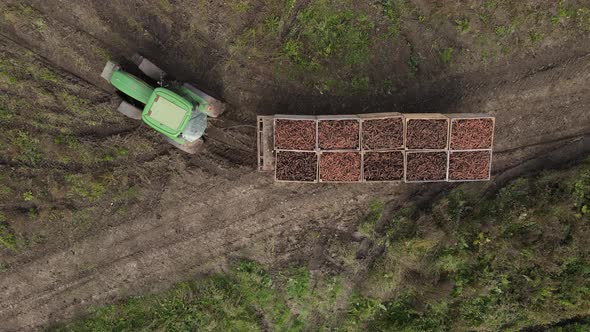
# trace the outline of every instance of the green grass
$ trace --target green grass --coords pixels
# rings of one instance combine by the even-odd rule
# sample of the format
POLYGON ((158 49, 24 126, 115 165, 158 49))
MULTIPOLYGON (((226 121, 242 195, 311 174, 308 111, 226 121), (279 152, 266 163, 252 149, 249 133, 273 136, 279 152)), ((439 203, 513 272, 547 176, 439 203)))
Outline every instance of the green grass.
POLYGON ((448 47, 449 48, 445 48, 441 53, 441 59, 445 65, 446 65, 450 64, 454 52, 454 48, 448 47))
POLYGON ((31 201, 35 198, 32 192, 31 191, 27 191, 22 194, 22 199, 25 201, 31 201))
POLYGON ((13 114, 10 112, 4 109, 0 108, 0 125, 6 125, 10 123, 13 118, 13 114))
POLYGON ((371 202, 369 206, 369 212, 365 218, 361 221, 358 227, 358 231, 362 234, 370 238, 374 238, 376 236, 375 232, 375 228, 377 223, 381 218, 383 214, 384 204, 380 201, 376 200, 371 202))
POLYGON ((26 132, 19 130, 10 130, 9 133, 9 138, 12 144, 18 149, 18 154, 14 159, 22 163, 27 164, 34 166, 38 164, 42 160, 43 156, 40 147, 40 143, 38 139, 33 137, 26 132))
POLYGON ((68 189, 67 194, 67 198, 78 199, 82 199, 91 201, 95 201, 103 197, 103 195, 107 192, 107 188, 102 182, 94 180, 91 176, 87 175, 79 174, 69 174, 65 176, 65 180, 68 189))
POLYGON ((415 76, 418 73, 419 69, 419 62, 420 60, 418 55, 413 53, 412 53, 409 58, 407 62, 409 69, 411 74, 415 76))
POLYGON ((389 33, 393 36, 397 36, 401 29, 401 25, 402 21, 401 16, 402 11, 405 7, 405 1, 401 0, 379 0, 375 2, 381 7, 383 15, 387 18, 390 24, 388 30, 389 28, 389 33))
POLYGON ((341 61, 350 65, 360 63, 367 59, 370 42, 370 38, 374 25, 366 15, 356 13, 349 10, 340 10, 335 8, 331 1, 325 0, 319 0, 298 14, 296 26, 291 32, 283 47, 285 55, 296 64, 310 70, 320 69, 330 61, 341 61))
POLYGON ((503 38, 508 36, 514 33, 514 27, 510 26, 499 26, 495 28, 495 33, 498 37, 503 38))
POLYGON ((0 246, 13 251, 17 251, 17 242, 15 236, 10 229, 8 223, 6 216, 0 212, 0 246))
POLYGON ((470 31, 470 24, 469 19, 465 18, 461 19, 455 20, 456 28, 460 33, 466 33, 470 31))
POLYGON ((367 14, 349 9, 338 2, 331 0, 320 0, 312 2, 309 6, 298 13, 296 20, 287 37, 281 46, 281 53, 291 66, 287 74, 291 79, 302 80, 307 85, 313 87, 321 92, 328 91, 339 94, 354 93, 366 93, 370 86, 370 79, 364 75, 355 75, 345 79, 343 75, 336 73, 344 68, 346 72, 352 71, 356 68, 360 68, 368 62, 372 37, 375 31, 375 23, 367 14))

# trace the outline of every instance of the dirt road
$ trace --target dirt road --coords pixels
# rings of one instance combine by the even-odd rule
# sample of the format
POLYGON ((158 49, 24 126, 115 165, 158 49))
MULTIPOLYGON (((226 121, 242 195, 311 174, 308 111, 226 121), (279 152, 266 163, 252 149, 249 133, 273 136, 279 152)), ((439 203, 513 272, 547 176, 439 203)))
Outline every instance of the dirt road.
MULTIPOLYGON (((308 185, 274 184, 270 175, 256 172, 253 163, 254 131, 241 131, 231 138, 231 130, 227 129, 229 139, 218 133, 210 139, 209 152, 204 156, 179 158, 162 190, 159 202, 127 222, 99 228, 94 235, 78 240, 74 245, 12 260, 11 269, 0 276, 0 331, 27 331, 40 329, 52 323, 84 313, 91 307, 111 303, 127 296, 165 289, 174 283, 198 274, 223 269, 225 262, 233 257, 246 257, 270 264, 310 257, 313 253, 307 241, 316 231, 349 230, 371 200, 395 201, 421 193, 443 191, 451 185, 308 185)), ((497 119, 493 170, 497 183, 531 170, 559 165, 590 151, 590 46, 586 43, 570 43, 547 50, 534 58, 438 79, 387 99, 370 101, 368 111, 384 111, 393 108, 404 111, 481 112, 495 115, 497 119)), ((215 125, 221 128, 245 122, 254 123, 254 113, 274 113, 280 105, 289 104, 289 109, 313 114, 325 109, 342 107, 345 113, 368 101, 362 98, 307 96, 286 93, 288 86, 273 87, 274 99, 269 92, 259 96, 252 90, 263 91, 272 80, 264 75, 264 69, 250 68, 258 74, 252 78, 252 88, 244 76, 228 85, 212 84, 232 105, 227 119, 215 125)), ((90 66, 72 67, 59 52, 38 46, 30 35, 12 31, 21 44, 32 48, 50 61, 100 87, 106 89, 93 73, 100 65, 100 59, 89 60, 90 66)), ((81 23, 72 18, 66 19, 57 1, 31 1, 67 28, 81 23)), ((116 32, 99 30, 96 22, 90 21, 70 38, 75 39, 88 31, 99 40, 126 40, 116 32)), ((138 49, 160 61, 158 53, 149 54, 149 45, 121 44, 117 45, 124 54, 138 49)), ((77 16, 89 18, 87 8, 95 8, 91 0, 72 6, 77 16)), ((201 78, 207 82, 228 82, 213 68, 201 78)), ((224 39, 220 29, 215 36, 224 39)))

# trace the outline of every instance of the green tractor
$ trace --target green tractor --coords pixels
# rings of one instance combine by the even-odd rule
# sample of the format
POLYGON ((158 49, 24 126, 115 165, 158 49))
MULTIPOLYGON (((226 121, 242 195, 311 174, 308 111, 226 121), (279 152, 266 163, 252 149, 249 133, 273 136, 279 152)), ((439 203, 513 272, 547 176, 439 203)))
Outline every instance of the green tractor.
POLYGON ((161 134, 169 143, 186 152, 192 154, 199 152, 204 148, 203 135, 207 126, 207 117, 217 117, 221 115, 225 108, 224 104, 195 87, 187 83, 182 84, 174 81, 165 81, 165 72, 148 60, 139 55, 135 55, 132 60, 146 76, 157 82, 160 87, 155 88, 138 77, 123 71, 119 65, 111 61, 107 62, 101 76, 130 99, 129 101, 124 100, 118 107, 117 111, 130 118, 137 120, 141 120, 161 134), (135 105, 141 104, 141 109, 135 105))

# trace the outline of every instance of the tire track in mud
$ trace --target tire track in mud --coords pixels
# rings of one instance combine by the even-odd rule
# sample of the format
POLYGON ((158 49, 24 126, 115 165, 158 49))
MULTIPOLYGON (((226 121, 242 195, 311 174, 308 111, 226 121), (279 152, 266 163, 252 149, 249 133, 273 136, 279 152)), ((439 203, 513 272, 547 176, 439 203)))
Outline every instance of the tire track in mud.
MULTIPOLYGON (((145 266, 154 264, 162 252, 169 252, 168 257, 174 257, 176 253, 188 253, 199 244, 208 243, 207 253, 202 257, 202 261, 216 257, 223 257, 226 253, 235 251, 247 245, 251 240, 267 236, 267 232, 276 232, 276 229, 289 229, 298 219, 284 219, 269 223, 259 224, 257 216, 261 214, 268 215, 270 219, 277 214, 270 202, 266 202, 264 207, 253 210, 250 215, 241 217, 242 222, 236 223, 232 220, 225 228, 215 222, 211 225, 196 225, 196 228, 188 227, 181 236, 171 238, 162 244, 162 239, 167 239, 167 234, 163 234, 158 229, 169 225, 160 225, 137 236, 142 238, 143 243, 161 243, 159 246, 148 246, 150 250, 134 253, 128 248, 122 252, 117 252, 119 259, 110 261, 102 266, 97 266, 95 270, 101 270, 100 274, 109 275, 115 275, 117 268, 113 272, 108 269, 121 264, 129 264, 129 260, 141 263, 146 260, 145 266), (227 233, 232 227, 235 234, 243 233, 243 230, 248 230, 246 234, 241 235, 237 240, 224 240, 220 234, 227 233), (213 237, 216 241, 211 241, 211 234, 218 234, 213 237), (152 239, 145 239, 142 235, 146 235, 152 239), (197 237, 192 236, 195 234, 202 234, 197 237)), ((89 281, 90 276, 73 275, 68 278, 58 277, 43 290, 38 291, 7 305, 11 306, 19 302, 19 306, 27 306, 33 302, 42 301, 46 298, 53 298, 56 292, 60 293, 65 291, 69 288, 77 286, 80 282, 85 283, 89 281), (77 280, 82 277, 82 281, 77 280)), ((177 261, 175 265, 182 266, 181 270, 174 268, 175 273, 192 270, 196 266, 200 266, 202 262, 189 264, 193 260, 192 256, 181 263, 177 261)), ((128 242, 138 242, 137 238, 127 238, 118 243, 118 247, 123 246, 128 242)), ((143 278, 149 279, 163 274, 156 272, 153 276, 147 275, 143 278)), ((328 190, 324 190, 323 195, 327 197, 334 194, 328 190)), ((73 271, 72 267, 64 267, 61 271, 73 271)), ((222 221, 227 220, 226 216, 222 216, 215 221, 222 221)), ((0 310, 0 318, 7 313, 0 310)), ((35 312, 37 308, 31 308, 31 312, 35 312)), ((70 261, 63 264, 76 264, 70 261)), ((344 196, 349 196, 349 193, 343 192, 344 196)), ((252 183, 254 184, 258 181, 254 179, 252 183)), ((107 262, 110 257, 104 257, 107 262)), ((323 213, 330 215, 327 210, 323 213)), ((124 279, 119 281, 124 284, 124 279)), ((296 201, 294 205, 300 205, 296 201)), ((303 222, 299 218, 299 223, 303 222)), ((14 282, 12 287, 16 287, 14 282)), ((245 187, 253 186, 250 184, 245 187)))

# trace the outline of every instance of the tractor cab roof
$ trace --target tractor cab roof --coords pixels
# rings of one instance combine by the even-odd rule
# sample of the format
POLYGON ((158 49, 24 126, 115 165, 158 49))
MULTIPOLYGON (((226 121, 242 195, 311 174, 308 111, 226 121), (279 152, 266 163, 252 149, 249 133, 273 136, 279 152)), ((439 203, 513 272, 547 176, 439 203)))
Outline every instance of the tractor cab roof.
POLYGON ((183 131, 191 117, 193 105, 177 94, 165 88, 156 88, 150 97, 142 114, 143 120, 150 126, 160 132, 170 137, 176 137, 183 131))

